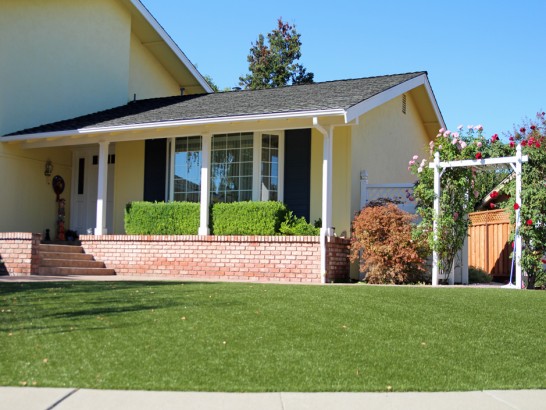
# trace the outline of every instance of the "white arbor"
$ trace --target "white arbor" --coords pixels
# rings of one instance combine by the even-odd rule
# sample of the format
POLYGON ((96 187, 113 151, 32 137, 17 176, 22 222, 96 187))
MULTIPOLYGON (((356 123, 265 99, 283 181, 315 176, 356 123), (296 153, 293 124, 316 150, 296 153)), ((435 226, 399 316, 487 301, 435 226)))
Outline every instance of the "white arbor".
MULTIPOLYGON (((437 234, 438 224, 438 220, 440 213, 441 179, 445 169, 459 167, 472 167, 505 164, 509 164, 514 170, 516 177, 516 203, 521 206, 521 185, 522 163, 528 161, 528 155, 523 156, 520 143, 516 149, 516 156, 484 159, 452 161, 440 162, 440 157, 437 151, 434 156, 434 162, 430 163, 429 167, 434 169, 434 192, 435 196, 434 203, 434 220, 433 224, 434 240, 436 242, 438 238, 437 234)), ((522 244, 518 229, 520 218, 520 208, 516 209, 516 224, 514 244, 514 250, 516 281, 515 286, 509 285, 509 287, 514 287, 520 290, 522 285, 521 258, 522 244)), ((438 286, 439 273, 438 264, 438 252, 434 250, 433 255, 432 286, 438 286)))

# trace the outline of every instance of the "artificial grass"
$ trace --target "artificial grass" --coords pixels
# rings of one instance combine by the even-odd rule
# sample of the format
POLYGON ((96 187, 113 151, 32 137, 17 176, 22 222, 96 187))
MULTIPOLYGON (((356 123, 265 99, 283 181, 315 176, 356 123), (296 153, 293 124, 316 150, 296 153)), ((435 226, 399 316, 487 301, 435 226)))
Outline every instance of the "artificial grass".
POLYGON ((212 391, 433 391, 546 388, 546 350, 544 326, 546 292, 493 289, 457 288, 344 286, 309 286, 220 283, 126 282, 52 282, 46 283, 0 283, 0 385, 14 385, 121 389, 212 391))

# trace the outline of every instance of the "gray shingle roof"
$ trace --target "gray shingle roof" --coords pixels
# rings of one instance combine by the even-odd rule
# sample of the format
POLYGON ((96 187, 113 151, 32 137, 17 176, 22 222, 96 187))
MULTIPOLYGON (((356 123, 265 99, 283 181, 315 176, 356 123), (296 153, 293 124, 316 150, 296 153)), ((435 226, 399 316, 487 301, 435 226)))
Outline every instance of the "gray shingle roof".
POLYGON ((426 73, 426 72, 411 73, 371 77, 358 79, 342 80, 253 91, 238 91, 209 94, 167 97, 139 100, 121 106, 91 114, 23 130, 7 135, 9 136, 39 133, 68 131, 80 129, 119 126, 174 121, 272 114, 339 109, 346 110, 359 103, 402 83, 426 73))

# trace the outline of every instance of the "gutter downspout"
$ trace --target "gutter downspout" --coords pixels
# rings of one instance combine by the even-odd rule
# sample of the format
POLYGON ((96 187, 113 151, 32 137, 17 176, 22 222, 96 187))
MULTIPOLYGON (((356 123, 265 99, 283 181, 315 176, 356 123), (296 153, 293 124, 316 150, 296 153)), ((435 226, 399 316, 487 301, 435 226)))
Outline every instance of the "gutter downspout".
POLYGON ((321 283, 326 283, 327 275, 327 262, 326 258, 327 254, 327 237, 333 235, 332 220, 332 154, 333 148, 332 139, 334 126, 331 126, 327 129, 320 125, 317 117, 313 117, 313 127, 323 135, 324 139, 323 157, 322 178, 322 227, 320 233, 321 255, 321 283))

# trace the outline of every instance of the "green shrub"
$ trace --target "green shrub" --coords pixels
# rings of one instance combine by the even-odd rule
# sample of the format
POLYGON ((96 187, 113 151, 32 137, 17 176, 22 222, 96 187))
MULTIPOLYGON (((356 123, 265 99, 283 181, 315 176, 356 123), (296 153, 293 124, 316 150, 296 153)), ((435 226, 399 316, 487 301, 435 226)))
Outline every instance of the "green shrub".
POLYGON ((126 234, 143 235, 149 234, 164 235, 197 235, 200 222, 200 208, 199 203, 181 202, 156 203, 146 202, 131 202, 126 206, 125 217, 125 230, 126 234))
POLYGON ((280 227, 288 211, 285 205, 279 202, 270 201, 266 202, 245 202, 217 203, 212 206, 212 233, 215 235, 275 235, 279 233, 280 227))
POLYGON ((304 217, 297 218, 290 210, 286 215, 285 220, 282 222, 279 230, 282 235, 310 236, 318 236, 320 233, 320 228, 312 224, 308 223, 304 217))
POLYGON ((489 283, 491 282, 493 278, 490 274, 483 270, 477 267, 470 266, 468 267, 469 283, 489 283))

